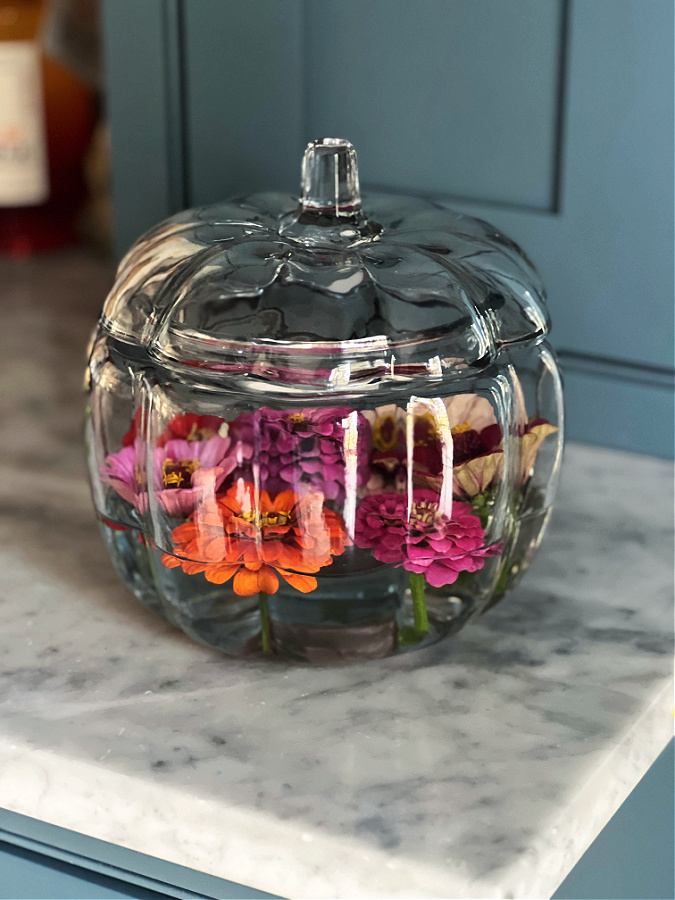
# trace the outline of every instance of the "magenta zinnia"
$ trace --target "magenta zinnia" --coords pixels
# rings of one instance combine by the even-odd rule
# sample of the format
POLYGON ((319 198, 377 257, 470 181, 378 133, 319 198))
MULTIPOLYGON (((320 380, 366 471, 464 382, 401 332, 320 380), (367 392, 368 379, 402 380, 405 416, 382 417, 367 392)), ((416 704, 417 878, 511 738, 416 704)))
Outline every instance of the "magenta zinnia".
POLYGON ((413 490, 410 512, 407 495, 392 493, 368 496, 362 500, 357 511, 354 540, 357 547, 373 550, 373 555, 381 562, 400 565, 409 572, 423 574, 430 586, 439 587, 453 583, 461 571, 473 572, 483 568, 485 557, 499 552, 499 548, 484 547, 484 532, 479 519, 467 503, 454 502, 450 519, 439 511, 439 495, 430 489, 413 490))

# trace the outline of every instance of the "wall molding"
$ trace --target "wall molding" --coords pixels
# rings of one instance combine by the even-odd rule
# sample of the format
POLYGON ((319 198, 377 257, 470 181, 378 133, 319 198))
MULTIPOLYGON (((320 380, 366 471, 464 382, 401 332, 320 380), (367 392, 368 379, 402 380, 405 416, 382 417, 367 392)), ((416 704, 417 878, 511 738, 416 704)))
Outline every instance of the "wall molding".
POLYGON ((628 381, 647 386, 651 386, 666 390, 675 391, 675 369, 634 363, 616 359, 610 359, 588 355, 560 348, 557 352, 558 359, 562 367, 567 371, 613 379, 628 381))

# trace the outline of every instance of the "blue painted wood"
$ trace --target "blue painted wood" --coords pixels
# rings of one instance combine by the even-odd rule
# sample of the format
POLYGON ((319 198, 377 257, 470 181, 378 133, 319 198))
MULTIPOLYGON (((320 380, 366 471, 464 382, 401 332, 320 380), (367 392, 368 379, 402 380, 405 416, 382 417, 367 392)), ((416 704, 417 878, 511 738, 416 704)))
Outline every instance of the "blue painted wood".
POLYGON ((510 210, 493 205, 453 204, 469 212, 487 219, 519 242, 536 264, 548 288, 554 326, 553 341, 557 348, 593 356, 673 369, 674 228, 672 202, 673 194, 674 8, 671 0, 597 0, 572 3, 568 46, 560 211, 552 215, 510 210))
POLYGON ((675 456, 674 440, 675 430, 673 375, 614 364, 582 361, 561 353, 566 412, 566 433, 570 439, 668 458, 675 456))
POLYGON ((360 167, 368 184, 392 191, 432 195, 441 193, 549 211, 554 206, 562 0, 451 0, 369 0, 326 0, 306 5, 305 44, 306 115, 303 136, 306 142, 324 134, 347 137, 358 148, 360 167))
POLYGON ((130 885, 118 880, 98 875, 81 868, 0 841, 0 898, 10 898, 14 900, 82 900, 116 900, 120 898, 137 898, 141 900, 160 900, 167 895, 130 885))
POLYGON ((176 123, 181 101, 176 97, 177 83, 172 73, 176 72, 176 5, 174 0, 115 0, 102 5, 102 15, 104 54, 108 85, 106 107, 111 130, 112 179, 115 202, 115 239, 118 256, 146 229, 184 206, 187 201, 182 186, 182 167, 180 149, 181 121, 176 123))
POLYGON ((675 896, 674 860, 675 856, 675 744, 671 742, 626 800, 622 806, 553 895, 553 900, 652 900, 666 900, 675 896))
POLYGON ((318 130, 339 130, 358 142, 364 185, 386 185, 411 193, 422 193, 489 220, 520 243, 538 266, 548 289, 554 325, 553 343, 563 356, 595 360, 595 367, 572 366, 567 406, 571 437, 652 453, 668 453, 672 443, 672 391, 664 380, 650 384, 641 377, 645 366, 673 372, 673 0, 518 0, 508 4, 491 0, 372 0, 367 5, 355 0, 260 0, 255 4, 232 0, 104 0, 118 239, 120 251, 146 227, 183 205, 203 203, 256 188, 297 189, 301 145, 318 130))
POLYGON ((67 892, 81 879, 84 893, 71 893, 73 897, 108 897, 127 896, 143 898, 164 897, 180 900, 200 900, 204 898, 219 900, 244 900, 258 898, 272 898, 277 896, 264 892, 103 841, 5 810, 0 809, 0 897, 14 897, 14 893, 3 893, 3 885, 21 885, 25 879, 25 893, 16 896, 49 897, 56 900, 72 896, 67 892), (52 871, 52 889, 66 892, 42 895, 40 891, 49 889, 49 871, 52 871), (98 889, 114 893, 95 893, 98 889))
POLYGON ((302 101, 301 0, 258 0, 254 5, 237 0, 201 0, 184 4, 185 96, 188 123, 186 141, 190 204, 198 205, 257 190, 298 190, 299 164, 304 146, 301 135, 302 101))

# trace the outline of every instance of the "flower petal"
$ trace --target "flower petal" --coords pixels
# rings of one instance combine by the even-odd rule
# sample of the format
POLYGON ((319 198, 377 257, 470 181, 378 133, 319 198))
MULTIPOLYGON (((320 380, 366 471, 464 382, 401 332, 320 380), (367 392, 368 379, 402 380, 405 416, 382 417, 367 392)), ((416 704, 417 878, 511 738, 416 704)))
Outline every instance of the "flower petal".
POLYGON ((277 577, 273 569, 267 566, 263 566, 258 573, 258 577, 259 591, 268 594, 274 594, 278 590, 279 582, 277 577))
POLYGON ((474 458, 454 468, 453 474, 454 478, 453 490, 455 494, 471 498, 484 491, 503 474, 504 456, 502 451, 497 452, 474 458))
POLYGON ((207 566, 205 570, 205 577, 209 582, 217 584, 222 584, 226 582, 237 572, 239 565, 229 565, 224 564, 218 565, 207 566))
POLYGON ((245 567, 237 572, 234 578, 233 585, 234 592, 240 596, 249 596, 260 592, 259 581, 259 572, 253 572, 245 567))
POLYGON ((164 554, 161 558, 161 561, 164 566, 168 568, 176 568, 182 566, 182 560, 168 554, 164 554))
POLYGON ((278 572, 290 585, 303 593, 311 592, 317 588, 317 579, 308 575, 301 575, 281 569, 277 569, 278 572))
POLYGON ((190 575, 205 572, 210 568, 208 564, 187 560, 182 562, 182 569, 184 573, 190 575))
POLYGON ((283 490, 275 496, 273 508, 276 511, 288 512, 298 503, 298 496, 291 490, 283 490))

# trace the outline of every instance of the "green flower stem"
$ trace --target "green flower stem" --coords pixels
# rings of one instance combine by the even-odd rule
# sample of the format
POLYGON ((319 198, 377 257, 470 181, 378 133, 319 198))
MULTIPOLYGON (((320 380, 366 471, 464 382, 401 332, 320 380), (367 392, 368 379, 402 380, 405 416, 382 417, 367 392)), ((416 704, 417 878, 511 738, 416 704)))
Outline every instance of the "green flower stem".
POLYGON ((409 575, 409 580, 412 596, 415 628, 421 634, 427 634, 429 629, 427 610, 425 600, 425 588, 426 580, 423 574, 410 572, 409 575))
POLYGON ((262 651, 267 654, 271 653, 271 646, 270 633, 269 618, 267 602, 267 595, 263 592, 259 592, 259 606, 261 622, 261 635, 262 651))

